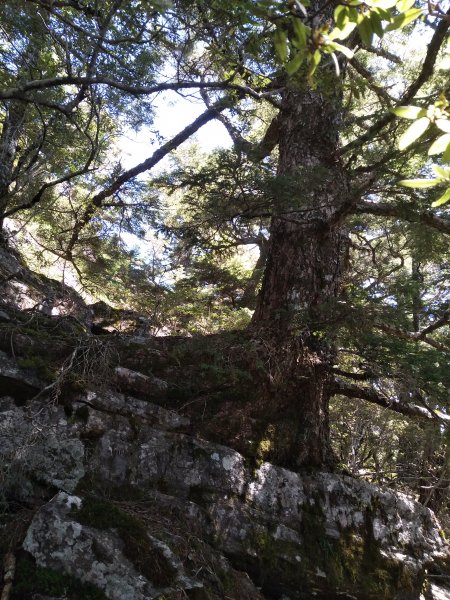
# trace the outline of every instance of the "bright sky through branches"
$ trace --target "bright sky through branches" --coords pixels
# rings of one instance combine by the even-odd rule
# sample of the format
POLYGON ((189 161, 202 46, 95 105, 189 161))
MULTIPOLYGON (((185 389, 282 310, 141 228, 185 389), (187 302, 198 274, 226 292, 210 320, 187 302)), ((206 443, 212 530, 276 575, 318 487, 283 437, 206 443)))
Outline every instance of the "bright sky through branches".
MULTIPOLYGON (((173 94, 167 93, 161 95, 156 103, 155 118, 153 129, 158 130, 165 139, 169 139, 195 120, 205 109, 204 103, 191 98, 186 99, 178 95, 174 98, 173 94)), ((118 145, 122 154, 121 161, 123 167, 127 169, 145 160, 154 150, 152 143, 156 146, 158 142, 149 128, 144 127, 137 134, 130 130, 118 145)), ((231 141, 223 125, 218 121, 211 121, 200 129, 194 138, 189 139, 189 144, 195 139, 203 150, 210 151, 217 147, 231 147, 231 141)), ((168 157, 158 165, 157 172, 163 170, 168 167, 170 158, 168 157)), ((155 171, 143 177, 153 176, 155 171)))

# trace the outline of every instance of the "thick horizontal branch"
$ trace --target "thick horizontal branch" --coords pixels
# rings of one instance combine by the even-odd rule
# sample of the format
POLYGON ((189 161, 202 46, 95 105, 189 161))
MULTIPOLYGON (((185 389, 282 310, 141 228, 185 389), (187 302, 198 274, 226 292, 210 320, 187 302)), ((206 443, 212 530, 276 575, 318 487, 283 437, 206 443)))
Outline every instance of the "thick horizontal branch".
POLYGON ((397 218, 409 222, 417 222, 422 223, 446 234, 450 234, 450 219, 439 217, 431 212, 417 212, 416 207, 412 204, 397 206, 385 203, 360 202, 354 207, 353 212, 356 213, 371 214, 379 216, 397 218))
POLYGON ((426 408, 426 407, 413 404, 406 404, 396 399, 391 399, 381 394, 372 388, 360 386, 340 380, 335 380, 331 386, 331 391, 333 395, 342 395, 351 398, 362 399, 401 414, 409 417, 420 418, 430 420, 438 419, 450 424, 450 416, 443 413, 426 408))
MULTIPOLYGON (((0 100, 17 99, 24 99, 24 94, 34 91, 44 90, 67 85, 105 85, 122 91, 131 95, 140 96, 153 94, 165 91, 179 91, 185 89, 214 89, 218 90, 229 89, 237 91, 257 99, 261 99, 267 96, 263 93, 259 93, 250 87, 231 83, 230 79, 223 81, 215 82, 193 81, 180 81, 163 83, 147 86, 123 82, 103 76, 65 76, 63 77, 58 77, 28 81, 16 87, 7 89, 0 91, 0 100)), ((39 98, 33 98, 34 101, 39 102, 39 98)))

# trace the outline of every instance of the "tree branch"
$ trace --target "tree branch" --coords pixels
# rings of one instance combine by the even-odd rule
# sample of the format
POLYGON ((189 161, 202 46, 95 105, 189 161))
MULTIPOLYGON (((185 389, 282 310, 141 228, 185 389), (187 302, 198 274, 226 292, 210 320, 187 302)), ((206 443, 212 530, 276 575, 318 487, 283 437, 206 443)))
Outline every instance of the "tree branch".
POLYGON ((450 415, 421 406, 412 404, 406 404, 401 402, 397 399, 390 399, 376 391, 375 389, 363 387, 336 379, 331 383, 331 393, 335 395, 339 394, 351 398, 362 399, 388 409, 409 417, 420 418, 429 420, 432 419, 438 419, 448 424, 450 423, 450 415))
MULTIPOLYGON (((399 327, 383 323, 375 322, 374 327, 386 333, 392 335, 404 340, 416 342, 421 341, 441 351, 448 353, 450 352, 450 348, 444 344, 435 340, 427 335, 428 330, 432 331, 438 327, 429 328, 430 326, 419 332, 410 332, 399 327)), ((448 315, 445 320, 438 326, 441 327, 448 324, 448 315)))
POLYGON ((431 212, 417 212, 416 207, 412 203, 405 205, 397 206, 386 203, 360 202, 353 209, 354 214, 371 214, 379 216, 396 218, 404 220, 408 222, 417 222, 422 223, 446 234, 450 234, 450 219, 439 217, 431 212))
MULTIPOLYGON (((218 90, 229 89, 235 90, 259 100, 263 98, 267 99, 266 94, 261 94, 249 87, 244 85, 233 84, 230 79, 223 81, 216 82, 194 81, 182 81, 162 83, 146 86, 131 84, 119 81, 103 76, 66 76, 62 77, 58 77, 28 81, 16 87, 0 91, 0 100, 16 99, 25 100, 24 94, 33 91, 38 91, 68 85, 105 85, 117 89, 135 96, 145 95, 149 95, 164 91, 176 91, 184 89, 214 89, 218 90)), ((40 102, 39 98, 34 97, 28 101, 40 102)))
POLYGON ((110 185, 94 195, 80 219, 75 223, 71 237, 66 250, 68 259, 73 261, 72 251, 79 238, 80 232, 89 222, 95 213, 97 209, 101 207, 105 199, 113 195, 126 183, 141 174, 151 169, 157 164, 166 156, 194 134, 204 125, 217 117, 220 112, 229 106, 230 100, 227 98, 219 101, 213 107, 209 108, 194 121, 171 139, 154 152, 151 156, 141 163, 123 173, 110 185))

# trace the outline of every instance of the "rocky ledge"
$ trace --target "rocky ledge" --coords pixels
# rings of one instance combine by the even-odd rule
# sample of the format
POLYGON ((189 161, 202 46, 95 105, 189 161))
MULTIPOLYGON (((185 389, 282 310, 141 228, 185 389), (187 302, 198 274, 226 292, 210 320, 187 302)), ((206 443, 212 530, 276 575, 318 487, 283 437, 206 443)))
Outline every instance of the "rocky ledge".
MULTIPOLYGON (((13 398, 3 398, 0 407, 0 453, 6 492, 20 504, 42 500, 25 533, 12 598, 41 598, 59 587, 46 585, 57 576, 78 586, 91 586, 80 595, 52 596, 60 598, 107 598, 111 600, 143 600, 147 598, 283 598, 419 599, 428 570, 447 557, 447 547, 433 512, 406 497, 345 476, 328 473, 295 473, 268 463, 250 464, 242 455, 228 447, 202 440, 186 433, 189 420, 162 406, 109 389, 100 392, 84 391, 73 398, 70 411, 48 399, 36 398, 19 407, 13 398)), ((6 375, 29 386, 39 385, 10 358, 3 362, 6 375)))

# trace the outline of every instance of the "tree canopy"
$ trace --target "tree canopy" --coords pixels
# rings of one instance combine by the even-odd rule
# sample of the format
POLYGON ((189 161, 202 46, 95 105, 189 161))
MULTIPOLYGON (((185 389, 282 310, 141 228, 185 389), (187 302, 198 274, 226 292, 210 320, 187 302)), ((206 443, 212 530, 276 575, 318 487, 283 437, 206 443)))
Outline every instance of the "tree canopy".
MULTIPOLYGON (((292 359, 282 361, 290 406, 298 406, 294 396, 305 398, 306 411, 294 444, 301 444, 307 426, 318 431, 316 445, 324 448, 330 397, 362 399, 429 424, 445 464, 444 432, 449 420, 449 210, 450 113, 447 95, 450 15, 437 6, 406 0, 310 2, 200 0, 147 2, 134 0, 10 0, 0 5, 0 219, 4 238, 28 248, 29 259, 42 268, 72 269, 77 287, 118 307, 129 306, 150 317, 151 332, 194 334, 249 327, 268 334, 280 358, 285 350, 292 359), (155 110, 163 92, 203 102, 202 113, 171 139, 163 139, 154 126, 155 110), (229 134, 232 146, 206 153, 191 140, 202 126, 217 119, 229 134), (133 131, 148 131, 147 158, 131 167, 123 167, 119 141, 133 131), (125 232, 140 240, 133 249, 125 232), (153 249, 144 251, 147 239, 153 239, 153 249)), ((327 462, 317 448, 298 459, 298 464, 327 462)), ((441 483, 449 474, 442 465, 436 477, 441 483)), ((397 436, 407 435, 405 426, 394 425, 397 436)), ((343 429, 338 428, 342 444, 350 444, 343 429)), ((344 403, 335 422, 350 409, 344 403)))

